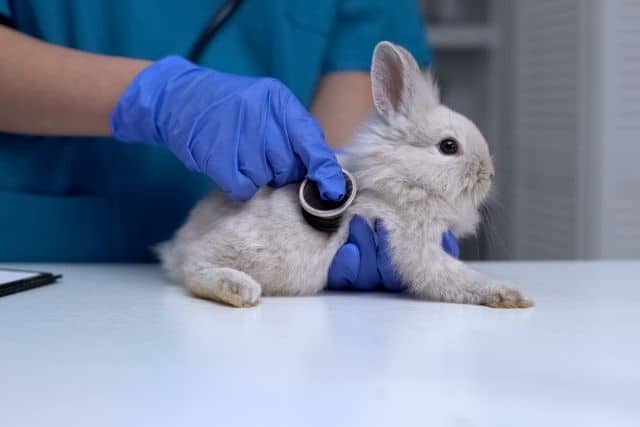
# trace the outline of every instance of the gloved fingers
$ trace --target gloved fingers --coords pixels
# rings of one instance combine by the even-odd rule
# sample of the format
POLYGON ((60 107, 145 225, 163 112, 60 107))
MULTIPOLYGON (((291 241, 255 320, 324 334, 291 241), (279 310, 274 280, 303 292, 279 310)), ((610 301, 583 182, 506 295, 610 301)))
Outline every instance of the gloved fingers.
POLYGON ((245 201, 249 199, 255 194, 259 187, 271 180, 270 169, 265 166, 266 162, 260 158, 261 153, 255 149, 251 150, 251 144, 243 137, 247 134, 242 130, 246 123, 241 122, 243 114, 239 108, 238 100, 228 100, 236 114, 237 120, 220 120, 219 117, 228 116, 227 105, 215 105, 204 111, 192 126, 190 142, 185 148, 196 162, 197 169, 210 177, 232 200, 245 201), (215 135, 225 135, 224 139, 216 138, 215 135))
POLYGON ((252 198, 259 189, 250 178, 235 170, 225 172, 220 170, 216 165, 212 171, 207 173, 207 174, 217 186, 227 194, 230 199, 237 201, 246 201, 252 198))
POLYGON ((302 181, 305 176, 305 171, 303 167, 299 166, 299 161, 292 163, 292 167, 288 170, 281 170, 277 171, 273 170, 273 178, 269 185, 276 188, 281 187, 288 184, 302 181))
POLYGON ((460 252, 459 246, 456 237, 449 231, 445 231, 447 232, 443 233, 441 245, 445 252, 451 256, 455 258, 459 258, 460 252))
MULTIPOLYGON (((233 111, 233 120, 225 120, 223 124, 218 125, 219 131, 225 133, 211 133, 211 135, 226 135, 226 149, 230 151, 229 155, 237 157, 238 171, 250 179, 258 188, 272 181, 273 175, 267 159, 266 148, 269 142, 274 139, 282 139, 281 133, 271 125, 271 106, 268 99, 264 99, 260 102, 248 102, 245 98, 237 96, 226 101, 225 109, 233 111)), ((212 121, 221 121, 212 116, 212 121)))
POLYGON ((356 280, 360 266, 360 252, 357 246, 351 243, 347 243, 339 249, 333 259, 328 272, 327 284, 329 289, 340 290, 347 289, 353 286, 356 280))
MULTIPOLYGON (((280 187, 289 183, 303 181, 306 171, 303 164, 300 159, 291 147, 285 134, 281 134, 281 138, 270 140, 265 148, 266 158, 268 163, 273 177, 269 184, 275 187, 280 187)), ((284 132, 281 128, 280 132, 284 132)))
POLYGON ((229 187, 229 190, 225 191, 232 200, 239 201, 246 201, 252 198, 259 189, 253 182, 253 181, 244 175, 239 172, 233 179, 234 183, 229 187))
POLYGON ((357 215, 352 218, 350 224, 348 242, 354 244, 359 248, 360 254, 360 264, 357 278, 354 284, 354 287, 361 290, 370 290, 375 288, 381 284, 376 263, 376 245, 374 235, 368 223, 361 217, 357 215))
POLYGON ((294 151, 305 166, 309 178, 317 183, 322 198, 326 200, 340 200, 346 194, 346 185, 342 170, 334 154, 326 143, 323 131, 315 120, 292 94, 286 101, 286 107, 285 128, 294 151))
POLYGON ((382 283, 384 288, 389 291, 396 292, 402 291, 406 288, 403 284, 392 263, 390 255, 390 250, 388 238, 388 232, 382 220, 376 219, 374 225, 378 242, 377 245, 377 252, 376 257, 378 270, 381 277, 382 283))
MULTIPOLYGON (((247 176, 240 172, 235 151, 229 144, 214 143, 208 147, 208 151, 199 154, 193 153, 193 158, 198 159, 204 159, 204 165, 200 165, 200 171, 204 173, 221 189, 232 199, 238 201, 245 201, 251 198, 258 190, 258 186, 247 176), (199 155, 203 157, 196 157, 199 155)), ((198 138, 194 143, 191 150, 204 145, 208 145, 208 141, 198 138)))

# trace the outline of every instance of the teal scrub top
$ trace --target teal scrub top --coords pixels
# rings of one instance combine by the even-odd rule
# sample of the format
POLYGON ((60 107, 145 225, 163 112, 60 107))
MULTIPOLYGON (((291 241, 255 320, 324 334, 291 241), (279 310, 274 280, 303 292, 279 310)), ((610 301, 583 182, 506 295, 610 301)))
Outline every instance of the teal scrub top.
MULTIPOLYGON (((190 208, 213 187, 205 176, 190 172, 166 150, 139 144, 124 144, 105 138, 71 138, 0 134, 0 261, 153 261, 152 245, 170 237, 184 220, 190 208)), ((350 70, 368 71, 374 45, 385 38, 407 47, 424 66, 430 62, 431 53, 427 46, 419 12, 415 0, 338 0, 317 2, 306 0, 245 0, 240 8, 208 45, 201 60, 202 65, 237 74, 271 76, 280 79, 309 107, 318 78, 328 73, 350 70)), ((200 31, 224 0, 0 0, 0 13, 11 20, 16 29, 46 41, 90 52, 155 60, 170 54, 186 55, 200 31)))

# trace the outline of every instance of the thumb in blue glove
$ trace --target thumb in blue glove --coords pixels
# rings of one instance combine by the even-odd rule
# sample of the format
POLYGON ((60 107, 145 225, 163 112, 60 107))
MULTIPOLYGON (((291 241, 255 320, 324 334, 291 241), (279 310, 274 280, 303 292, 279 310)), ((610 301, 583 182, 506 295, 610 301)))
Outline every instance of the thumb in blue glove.
MULTIPOLYGON (((394 292, 403 291, 405 288, 391 261, 388 237, 388 232, 382 220, 376 220, 374 224, 376 234, 361 216, 354 216, 351 221, 347 242, 338 250, 329 268, 327 284, 329 289, 339 290, 348 289, 367 290, 382 289, 394 292)), ((451 232, 447 231, 443 235, 441 245, 447 253, 455 258, 459 258, 459 249, 457 241, 451 232)))
POLYGON ((112 114, 110 122, 113 138, 127 142, 139 142, 167 147, 187 168, 206 174, 234 200, 248 200, 261 186, 268 185, 277 187, 302 180, 306 174, 310 179, 317 182, 322 198, 338 201, 345 193, 345 182, 334 154, 326 144, 321 128, 293 94, 283 83, 271 78, 254 78, 223 73, 197 66, 179 57, 170 56, 151 65, 136 77, 119 100, 112 114))

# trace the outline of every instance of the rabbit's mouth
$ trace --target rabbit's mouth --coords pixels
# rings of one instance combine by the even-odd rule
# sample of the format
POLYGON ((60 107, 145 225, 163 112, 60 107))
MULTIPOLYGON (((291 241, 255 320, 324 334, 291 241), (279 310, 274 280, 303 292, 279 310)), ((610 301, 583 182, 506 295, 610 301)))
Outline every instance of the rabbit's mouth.
POLYGON ((469 192, 471 196, 472 202, 475 207, 479 208, 489 195, 492 186, 493 178, 493 172, 481 170, 479 171, 475 180, 471 187, 469 192))
POLYGON ((485 168, 481 168, 477 173, 477 177, 476 179, 477 183, 484 181, 488 182, 490 186, 493 180, 494 176, 494 173, 492 169, 485 168))

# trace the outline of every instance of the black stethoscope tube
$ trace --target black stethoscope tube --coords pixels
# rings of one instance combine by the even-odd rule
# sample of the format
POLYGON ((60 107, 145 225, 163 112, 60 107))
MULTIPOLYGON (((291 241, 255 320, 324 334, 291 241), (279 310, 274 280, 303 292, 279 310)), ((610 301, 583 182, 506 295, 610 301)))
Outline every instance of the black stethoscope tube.
POLYGON ((13 0, 9 0, 8 3, 9 11, 10 17, 0 15, 0 25, 2 26, 6 26, 15 29, 16 25, 14 21, 12 21, 11 18, 12 16, 14 20, 16 15, 15 6, 13 2, 13 0))
POLYGON ((216 10, 206 25, 202 30, 190 50, 187 57, 192 62, 197 63, 199 62, 205 49, 215 35, 225 24, 237 10, 242 3, 242 0, 227 0, 216 10))

